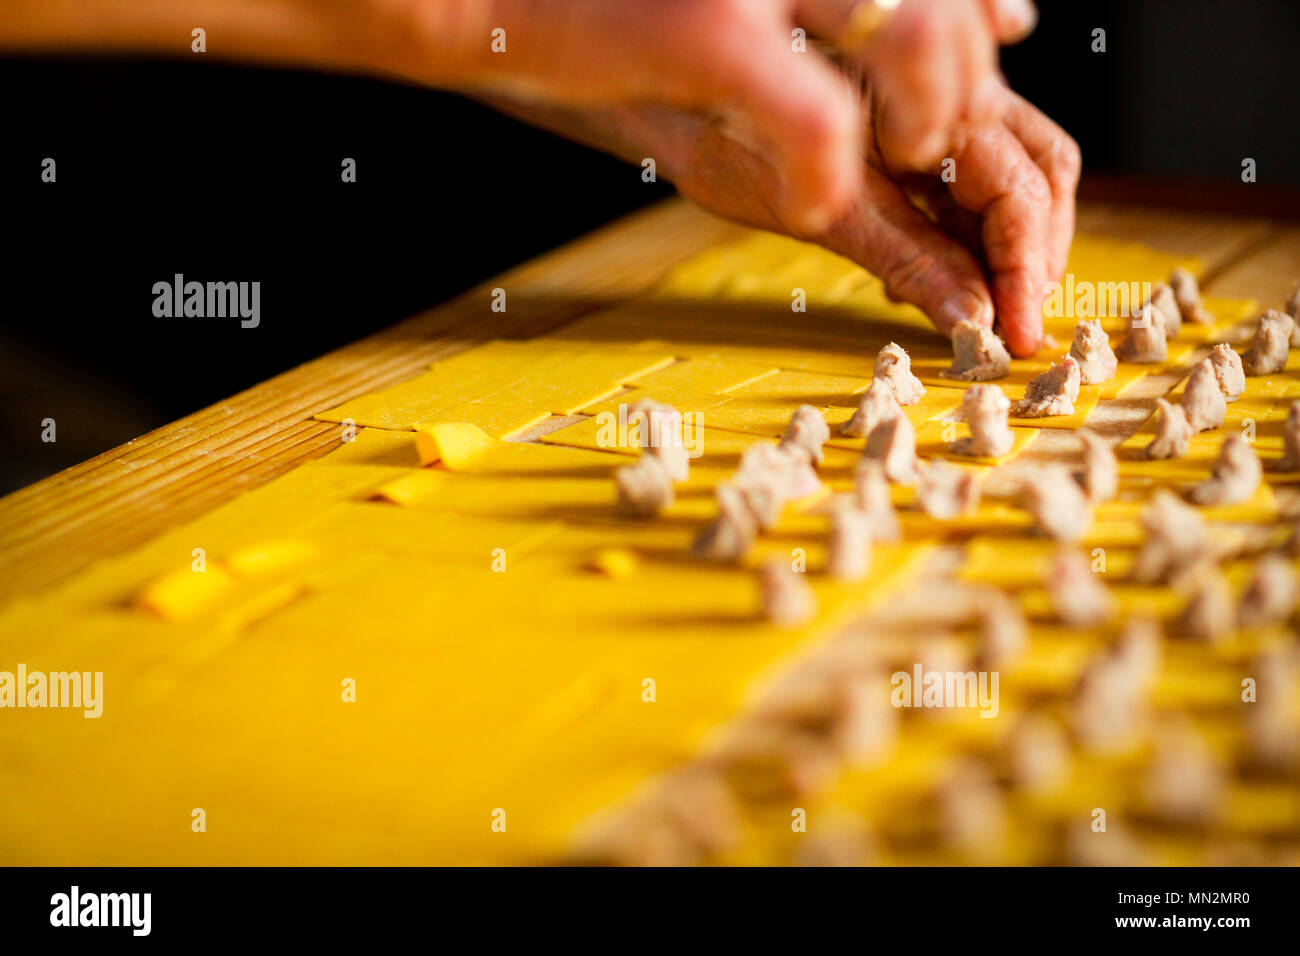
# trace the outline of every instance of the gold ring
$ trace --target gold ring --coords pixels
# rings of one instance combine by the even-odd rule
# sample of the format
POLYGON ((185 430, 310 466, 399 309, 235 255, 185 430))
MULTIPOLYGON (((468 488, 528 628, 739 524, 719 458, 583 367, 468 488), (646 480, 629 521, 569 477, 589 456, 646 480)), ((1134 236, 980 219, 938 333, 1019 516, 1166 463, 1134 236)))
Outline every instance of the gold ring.
POLYGON ((840 51, 848 53, 855 52, 865 47, 870 40, 889 20, 902 0, 860 0, 852 8, 840 33, 836 40, 836 45, 840 51))

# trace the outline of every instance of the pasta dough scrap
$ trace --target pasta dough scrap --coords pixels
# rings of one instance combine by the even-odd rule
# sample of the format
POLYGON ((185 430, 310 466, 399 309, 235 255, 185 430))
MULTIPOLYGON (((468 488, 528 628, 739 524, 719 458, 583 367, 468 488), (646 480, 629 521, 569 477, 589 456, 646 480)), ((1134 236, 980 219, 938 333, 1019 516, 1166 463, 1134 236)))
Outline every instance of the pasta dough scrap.
POLYGON ((544 444, 506 442, 473 435, 473 441, 462 448, 455 472, 441 465, 405 471, 399 478, 381 484, 370 492, 376 499, 409 507, 429 508, 472 515, 548 521, 567 515, 591 515, 594 508, 608 513, 610 496, 609 480, 616 466, 627 462, 624 456, 544 444))
POLYGON ((194 619, 214 607, 236 586, 232 577, 219 565, 213 564, 201 571, 188 567, 176 570, 149 583, 136 597, 136 605, 169 621, 179 622, 194 619))
POLYGON ((606 548, 597 552, 592 558, 590 564, 591 568, 612 579, 619 580, 625 580, 633 577, 639 568, 640 562, 635 552, 625 548, 606 548))
POLYGON ((223 564, 236 577, 247 580, 285 574, 312 562, 320 556, 319 548, 311 541, 298 539, 282 539, 263 542, 238 549, 225 557, 223 564))
POLYGON ((425 465, 437 462, 454 471, 465 470, 476 456, 491 449, 494 443, 492 437, 477 426, 470 423, 459 422, 430 424, 417 426, 416 433, 417 450, 420 464, 425 465))

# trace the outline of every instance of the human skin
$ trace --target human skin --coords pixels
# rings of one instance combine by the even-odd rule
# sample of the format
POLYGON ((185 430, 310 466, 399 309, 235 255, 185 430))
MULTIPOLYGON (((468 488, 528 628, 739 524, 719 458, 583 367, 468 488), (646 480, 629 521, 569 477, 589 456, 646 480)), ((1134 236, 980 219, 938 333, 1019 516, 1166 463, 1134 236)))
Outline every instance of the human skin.
POLYGON ((0 7, 0 50, 126 52, 190 56, 192 29, 202 26, 211 57, 367 73, 465 92, 550 129, 638 161, 646 156, 693 201, 724 217, 823 244, 881 275, 891 296, 918 305, 945 332, 967 317, 989 327, 996 313, 1012 354, 1031 355, 1040 345, 1043 286, 1063 271, 1073 229, 1079 151, 1067 134, 1001 83, 996 66, 997 45, 1022 38, 1036 19, 1029 0, 905 0, 877 33, 833 62, 816 43, 796 51, 791 31, 832 39, 842 34, 856 0, 6 0, 0 7), (494 52, 491 34, 504 29, 505 49, 494 52), (953 182, 939 176, 949 159, 953 182))

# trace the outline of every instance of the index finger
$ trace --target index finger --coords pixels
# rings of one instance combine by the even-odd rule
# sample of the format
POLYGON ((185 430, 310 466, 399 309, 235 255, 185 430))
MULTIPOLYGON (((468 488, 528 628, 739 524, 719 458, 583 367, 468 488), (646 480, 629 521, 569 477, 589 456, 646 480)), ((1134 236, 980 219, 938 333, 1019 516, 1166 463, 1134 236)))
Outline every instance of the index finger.
POLYGON ((1044 173, 1030 158, 1021 142, 1001 123, 991 123, 963 131, 954 154, 954 177, 949 187, 955 201, 982 217, 981 237, 987 263, 992 275, 991 286, 997 311, 1010 349, 1017 357, 1032 355, 1042 343, 1042 306, 1049 267, 1051 191, 1044 173))

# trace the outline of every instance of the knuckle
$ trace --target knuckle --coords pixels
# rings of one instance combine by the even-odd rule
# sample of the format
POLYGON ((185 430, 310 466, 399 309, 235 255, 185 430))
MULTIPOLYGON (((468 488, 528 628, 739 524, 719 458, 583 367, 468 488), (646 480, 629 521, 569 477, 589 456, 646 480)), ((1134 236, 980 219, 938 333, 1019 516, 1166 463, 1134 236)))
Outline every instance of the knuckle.
POLYGON ((756 18, 754 5, 744 0, 697 0, 697 2, 658 4, 654 6, 664 8, 662 14, 657 8, 654 17, 665 18, 676 28, 694 33, 701 44, 707 47, 717 47, 721 41, 736 40, 750 36, 760 21, 756 18))
POLYGON ((1019 164, 1012 177, 1009 192, 1033 206, 1045 206, 1051 202, 1052 190, 1045 174, 1035 165, 1027 162, 1019 164))
POLYGON ((702 5, 704 14, 716 24, 721 25, 727 25, 743 18, 748 18, 754 6, 746 0, 708 0, 702 5))
POLYGON ((1018 250, 1032 248, 1032 243, 1039 237, 1039 230, 1036 224, 1024 216, 1008 217, 1000 226, 996 233, 996 238, 989 244, 993 247, 1006 253, 1010 256, 1018 250))
POLYGON ((845 123, 838 110, 828 103, 820 103, 811 108, 794 113, 791 117, 794 132, 800 139, 802 147, 817 150, 825 149, 839 142, 847 132, 848 124, 845 123))
POLYGON ((896 39, 900 50, 906 51, 908 58, 933 56, 944 48, 949 28, 939 10, 934 7, 924 7, 916 10, 899 24, 896 39))
POLYGON ((755 68, 752 53, 748 48, 753 40, 754 21, 743 5, 743 0, 709 0, 696 4, 665 4, 666 9, 657 15, 664 27, 678 38, 675 43, 654 43, 665 72, 686 71, 698 74, 697 81, 708 78, 727 86, 750 81, 755 68))

